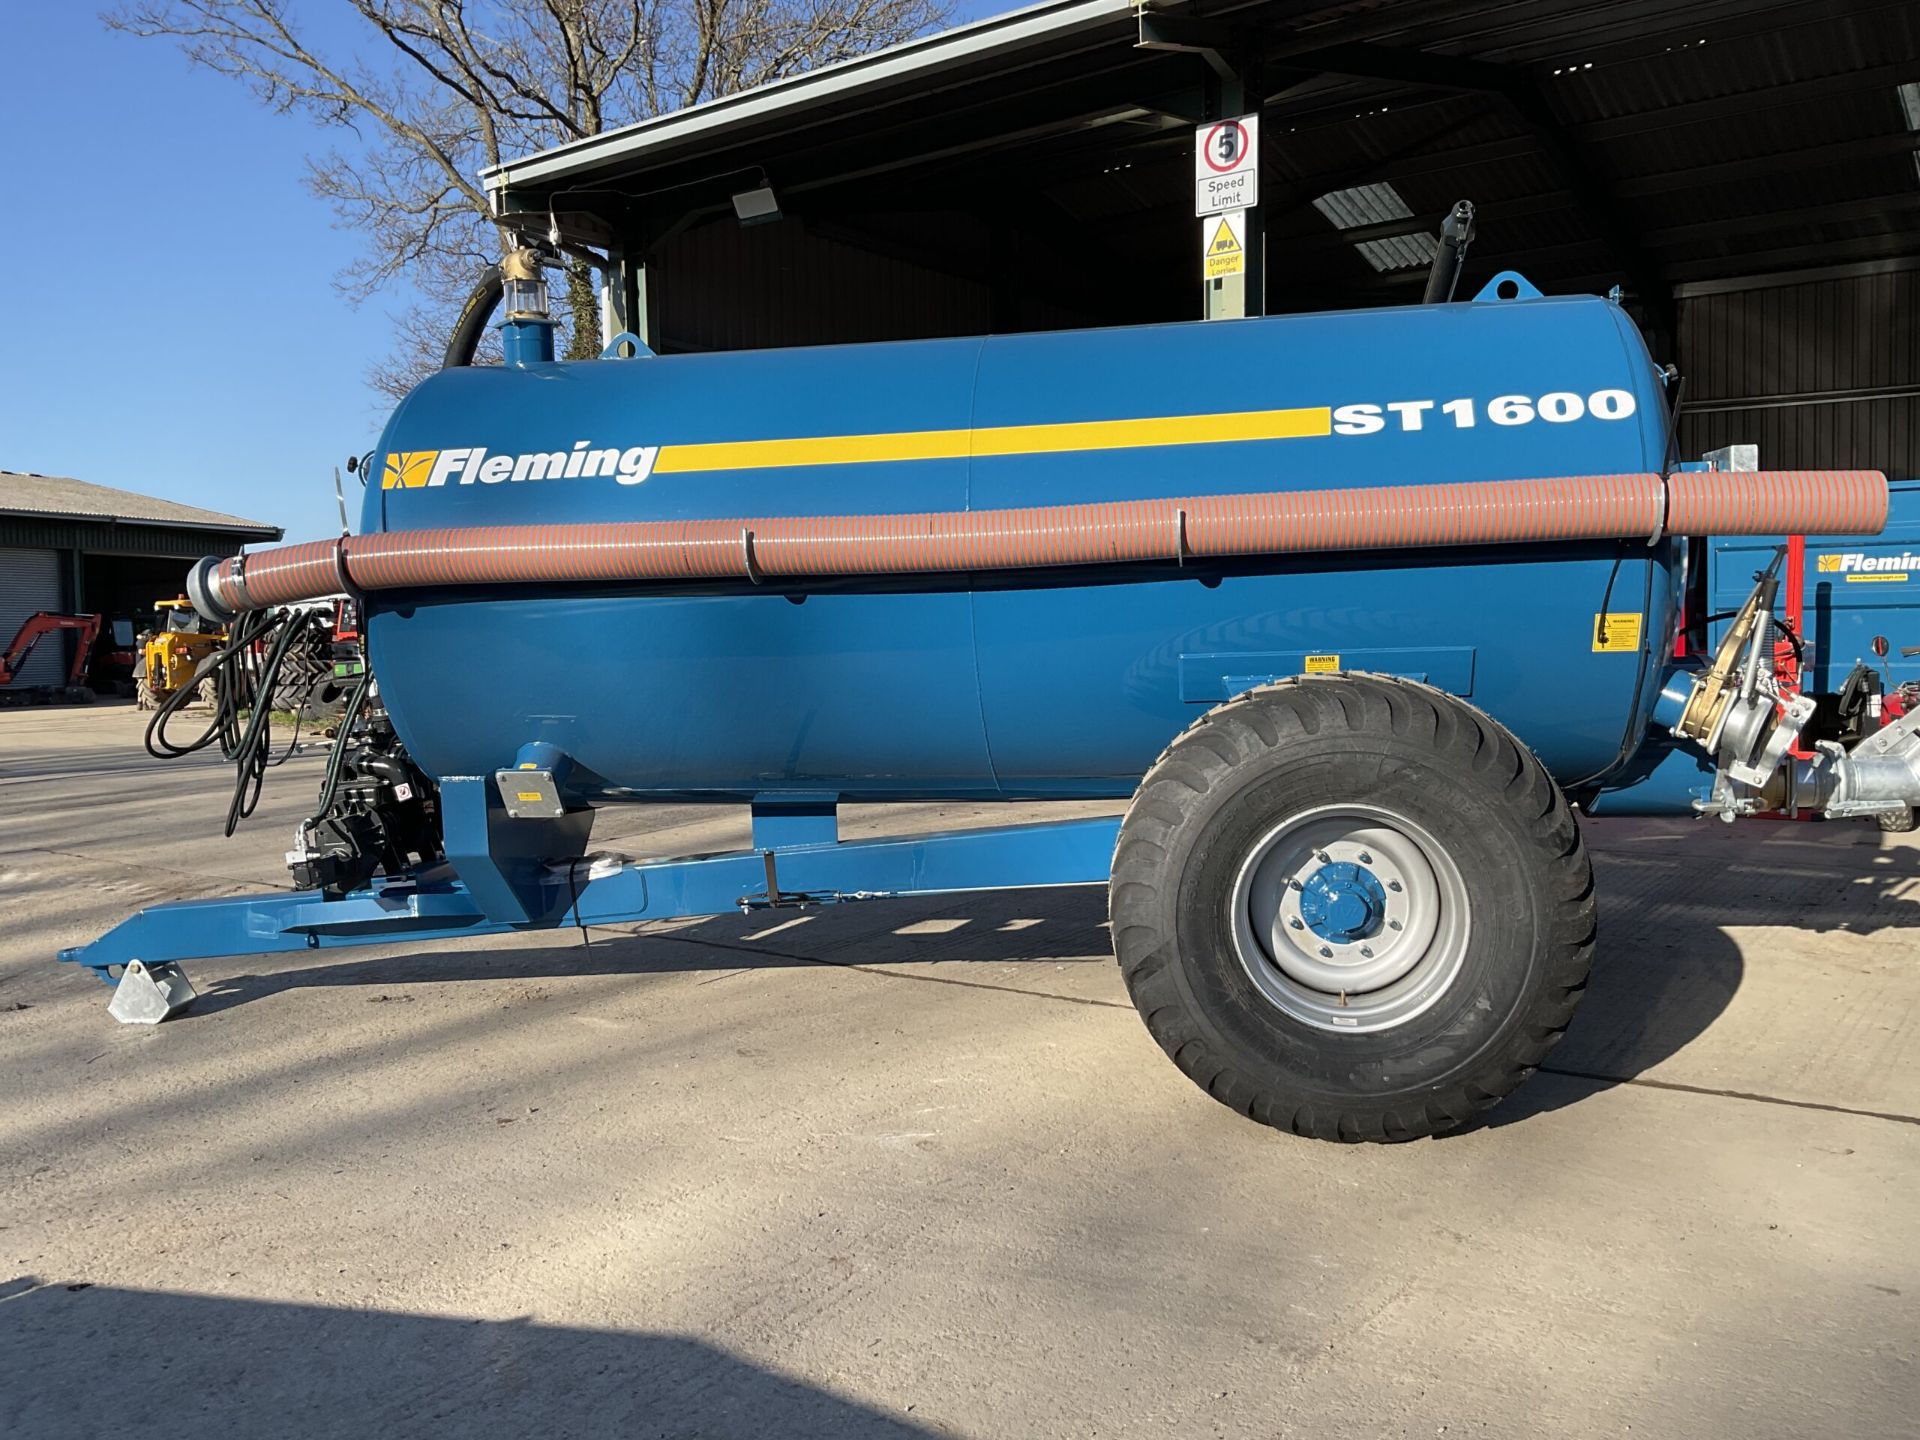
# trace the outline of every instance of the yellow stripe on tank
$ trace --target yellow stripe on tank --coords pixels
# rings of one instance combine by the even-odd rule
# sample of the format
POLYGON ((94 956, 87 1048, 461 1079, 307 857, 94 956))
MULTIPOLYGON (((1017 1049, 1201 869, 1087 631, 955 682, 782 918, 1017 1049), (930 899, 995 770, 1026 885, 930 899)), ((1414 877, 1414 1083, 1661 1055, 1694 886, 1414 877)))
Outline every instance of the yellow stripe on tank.
POLYGON ((1331 411, 1327 406, 1305 408, 985 428, 672 445, 662 447, 653 468, 654 474, 1004 456, 1315 437, 1331 434, 1331 411))
POLYGON ((1172 445, 1186 445, 1326 436, 1331 433, 1331 410, 1325 407, 1005 427, 973 431, 973 455, 1002 456, 1172 445))

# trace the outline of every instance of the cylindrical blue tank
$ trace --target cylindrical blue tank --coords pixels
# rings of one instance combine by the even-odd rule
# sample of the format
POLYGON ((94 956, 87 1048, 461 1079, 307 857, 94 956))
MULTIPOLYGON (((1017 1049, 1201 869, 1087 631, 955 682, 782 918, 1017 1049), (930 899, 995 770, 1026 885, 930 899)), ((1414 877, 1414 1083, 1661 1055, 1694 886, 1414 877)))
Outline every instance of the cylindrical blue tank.
MULTIPOLYGON (((576 788, 599 798, 813 793, 851 799, 1126 796, 1164 746, 1208 707, 1269 678, 1328 668, 1411 675, 1468 698, 1510 726, 1569 788, 1603 778, 1640 744, 1674 625, 1679 547, 1642 541, 1277 557, 1241 562, 865 581, 379 594, 369 599, 369 651, 395 726, 418 763, 437 777, 491 774, 528 742, 547 741, 574 757, 576 788)), ((393 415, 363 514, 366 531, 559 522, 940 511, 1174 496, 1657 471, 1665 448, 1663 382, 1631 320, 1608 300, 1564 297, 1110 330, 456 370, 431 377, 393 415)))

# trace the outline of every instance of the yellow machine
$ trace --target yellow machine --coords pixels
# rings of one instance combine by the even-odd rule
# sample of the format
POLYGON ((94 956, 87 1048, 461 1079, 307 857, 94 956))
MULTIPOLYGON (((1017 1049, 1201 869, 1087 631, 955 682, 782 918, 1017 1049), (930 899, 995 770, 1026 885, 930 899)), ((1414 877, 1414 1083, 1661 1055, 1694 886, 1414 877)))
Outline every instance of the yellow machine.
MULTIPOLYGON (((155 602, 156 620, 153 628, 143 633, 137 670, 136 701, 139 709, 157 709, 177 689, 191 683, 199 661, 225 645, 228 633, 203 619, 184 595, 174 599, 155 602)), ((211 700, 211 679, 202 683, 209 693, 201 698, 211 700)))

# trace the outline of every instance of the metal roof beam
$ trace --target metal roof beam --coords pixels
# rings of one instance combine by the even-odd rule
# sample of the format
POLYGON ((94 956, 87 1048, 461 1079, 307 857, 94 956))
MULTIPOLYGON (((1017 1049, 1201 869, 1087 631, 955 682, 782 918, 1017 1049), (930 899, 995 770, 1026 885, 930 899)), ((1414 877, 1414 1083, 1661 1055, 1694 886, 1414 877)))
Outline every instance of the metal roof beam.
POLYGON ((1198 54, 1221 79, 1232 80, 1238 77, 1229 56, 1247 53, 1255 32, 1220 21, 1195 17, 1160 14, 1142 9, 1138 17, 1138 49, 1198 54))
MULTIPOLYGON (((1920 60, 1908 60, 1860 71, 1802 81, 1789 81, 1758 90, 1598 121, 1565 125, 1568 134, 1584 144, 1650 133, 1680 125, 1730 119, 1765 110, 1920 79, 1920 60)), ((1640 178, 1616 183, 1613 191, 1622 197, 1654 194, 1690 187, 1711 171, 1728 180, 1772 172, 1776 167, 1813 168, 1835 161, 1898 153, 1916 139, 1912 132, 1898 132, 1783 154, 1714 162, 1668 174, 1640 178)), ((1401 159, 1382 169, 1377 178, 1388 180, 1416 178, 1455 169, 1497 164, 1541 152, 1538 137, 1527 135, 1475 144, 1433 154, 1401 159)))
POLYGON ((1887 258, 1905 258, 1915 255, 1916 238, 1910 233, 1811 243, 1671 263, 1670 270, 1676 281, 1687 282, 1789 269, 1799 266, 1829 267, 1836 263, 1887 258))
POLYGON ((1303 52, 1288 62, 1358 77, 1498 95, 1529 128, 1559 172, 1578 209, 1605 244, 1640 297, 1655 327, 1671 336, 1674 318, 1671 296, 1657 262, 1632 227, 1618 198, 1524 68, 1383 46, 1349 44, 1303 52))
POLYGON ((1717 161, 1616 182, 1615 190, 1624 197, 1641 197, 1695 189, 1702 186, 1822 168, 1863 159, 1894 157, 1920 150, 1920 132, 1901 131, 1858 138, 1769 155, 1717 161))
POLYGON ((1903 11, 1911 8, 1911 0, 1776 0, 1763 4, 1750 0, 1720 0, 1719 4, 1692 3, 1680 8, 1660 0, 1655 10, 1639 17, 1617 4, 1604 9, 1592 29, 1544 40, 1518 42, 1512 63, 1547 64, 1560 60, 1603 65, 1656 61, 1671 50, 1676 52, 1700 42, 1722 45, 1808 27, 1849 23, 1881 11, 1903 11), (1633 38, 1593 42, 1587 35, 1630 32, 1633 38))
POLYGON ((1894 87, 1910 81, 1920 81, 1920 58, 1911 57, 1882 65, 1804 80, 1778 83, 1748 91, 1678 104, 1572 127, 1582 141, 1605 141, 1812 102, 1834 96, 1894 87))
POLYGON ((1464 57, 1364 43, 1343 43, 1299 53, 1274 63, 1285 68, 1456 91, 1508 94, 1529 84, 1523 72, 1508 66, 1464 57))
MULTIPOLYGON (((1789 230, 1808 225, 1905 216, 1920 209, 1920 189, 1912 192, 1803 207, 1799 209, 1719 216, 1709 220, 1659 228, 1647 233, 1649 243, 1665 246, 1724 236, 1731 232, 1747 234, 1777 230, 1789 230)), ((1920 250, 1920 235, 1912 235, 1907 242, 1916 250, 1920 250)))

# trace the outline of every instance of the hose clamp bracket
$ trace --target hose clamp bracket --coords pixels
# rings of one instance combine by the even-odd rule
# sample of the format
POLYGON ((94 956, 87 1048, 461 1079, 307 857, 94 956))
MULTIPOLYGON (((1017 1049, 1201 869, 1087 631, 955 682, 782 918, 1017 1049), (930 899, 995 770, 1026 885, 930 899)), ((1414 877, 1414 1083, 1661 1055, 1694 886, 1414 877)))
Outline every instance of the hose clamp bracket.
POLYGON ((256 608, 253 604, 248 593, 245 580, 246 556, 239 556, 234 559, 233 568, 225 583, 221 587, 222 591, 230 587, 234 596, 234 605, 231 607, 237 611, 250 611, 256 608))
POLYGON ((362 593, 352 580, 347 567, 345 536, 339 540, 335 542, 332 553, 333 566, 337 585, 340 591, 359 605, 364 598, 362 593))

